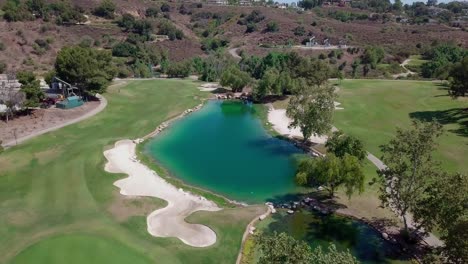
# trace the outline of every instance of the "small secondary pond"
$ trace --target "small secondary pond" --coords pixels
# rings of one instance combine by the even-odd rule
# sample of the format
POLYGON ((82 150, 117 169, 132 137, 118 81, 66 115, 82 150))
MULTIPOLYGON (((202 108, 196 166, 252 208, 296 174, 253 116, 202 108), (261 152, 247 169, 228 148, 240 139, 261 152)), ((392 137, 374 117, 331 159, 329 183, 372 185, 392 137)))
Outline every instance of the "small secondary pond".
POLYGON ((231 199, 252 203, 261 202, 293 192, 297 190, 294 183, 295 163, 295 157, 302 152, 292 144, 286 141, 271 137, 263 127, 255 112, 255 107, 240 102, 226 101, 209 101, 202 109, 174 123, 167 129, 150 141, 146 146, 146 152, 167 169, 174 175, 189 184, 201 187, 224 195, 231 199))
POLYGON ((410 263, 401 254, 398 247, 382 239, 380 234, 366 224, 353 219, 336 215, 320 215, 314 212, 303 210, 288 216, 285 212, 280 212, 258 223, 257 228, 265 233, 270 234, 275 231, 279 233, 283 232, 287 233, 297 239, 304 240, 313 248, 320 246, 324 249, 328 248, 330 242, 334 243, 339 251, 349 249, 352 254, 362 263, 410 263))

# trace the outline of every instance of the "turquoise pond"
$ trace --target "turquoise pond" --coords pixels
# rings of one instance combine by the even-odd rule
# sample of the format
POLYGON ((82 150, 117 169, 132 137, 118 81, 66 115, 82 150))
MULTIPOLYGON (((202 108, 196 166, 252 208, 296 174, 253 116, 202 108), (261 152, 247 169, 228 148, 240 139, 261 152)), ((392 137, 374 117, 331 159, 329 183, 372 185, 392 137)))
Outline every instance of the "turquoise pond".
POLYGON ((263 202, 270 199, 278 199, 283 196, 298 191, 294 184, 295 158, 302 152, 289 142, 272 137, 265 130, 257 116, 252 105, 229 101, 209 101, 202 109, 175 122, 168 128, 148 143, 145 150, 149 155, 178 178, 189 184, 207 189, 223 195, 231 199, 250 203, 263 202))
MULTIPOLYGON (((175 122, 167 129, 145 145, 145 152, 171 172, 171 174, 189 184, 201 187, 226 196, 233 199, 250 203, 258 203, 266 200, 285 201, 297 200, 297 194, 301 192, 294 184, 295 160, 303 153, 289 142, 272 137, 264 129, 259 119, 254 106, 237 102, 209 101, 202 109, 175 122)), ((299 239, 307 241, 312 247, 320 246, 327 247, 331 241, 340 249, 349 249, 363 263, 400 263, 400 260, 389 258, 394 250, 390 245, 381 239, 380 235, 364 223, 335 215, 321 216, 305 210, 288 216, 283 212, 275 214, 259 223, 259 228, 268 234, 274 231, 285 232, 299 239)))

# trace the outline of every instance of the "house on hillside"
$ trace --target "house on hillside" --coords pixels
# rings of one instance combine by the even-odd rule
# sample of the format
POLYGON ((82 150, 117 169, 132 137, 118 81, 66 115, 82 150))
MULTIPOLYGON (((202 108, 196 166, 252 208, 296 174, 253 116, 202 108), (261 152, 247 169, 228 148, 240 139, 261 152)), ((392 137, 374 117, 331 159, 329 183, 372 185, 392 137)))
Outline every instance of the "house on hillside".
POLYGON ((205 3, 212 5, 227 5, 230 3, 226 0, 207 0, 207 2, 205 3))

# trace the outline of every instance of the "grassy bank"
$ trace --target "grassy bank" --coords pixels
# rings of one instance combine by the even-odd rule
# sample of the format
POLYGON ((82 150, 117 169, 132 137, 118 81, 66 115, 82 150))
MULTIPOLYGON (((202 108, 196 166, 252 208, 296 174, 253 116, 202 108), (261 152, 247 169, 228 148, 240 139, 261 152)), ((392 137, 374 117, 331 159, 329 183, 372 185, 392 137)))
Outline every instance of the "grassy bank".
POLYGON ((335 117, 335 124, 338 128, 363 140, 367 149, 377 157, 381 157, 379 146, 388 142, 394 135, 397 127, 408 127, 413 119, 427 121, 435 119, 444 125, 445 133, 439 140, 438 150, 435 154, 436 158, 440 161, 443 168, 452 171, 468 172, 468 166, 464 154, 468 152, 468 113, 466 109, 468 101, 464 99, 454 100, 448 96, 445 87, 439 83, 415 81, 352 80, 351 80, 341 81, 338 101, 344 109, 336 112, 335 117))
MULTIPOLYGON (((103 168, 105 161, 102 151, 110 147, 119 139, 141 137, 151 131, 160 123, 198 104, 207 95, 199 91, 192 81, 158 80, 130 82, 127 86, 112 87, 105 96, 109 102, 108 107, 98 115, 87 120, 41 136, 6 151, 0 155, 0 201, 0 263, 73 263, 77 261, 91 263, 119 263, 119 260, 135 263, 234 263, 245 227, 250 220, 262 211, 264 207, 250 207, 239 209, 227 209, 217 212, 197 212, 189 217, 187 221, 206 224, 218 234, 218 241, 214 246, 204 249, 188 247, 176 238, 154 238, 146 232, 146 214, 141 212, 145 206, 143 199, 137 203, 119 195, 112 183, 125 175, 106 173, 103 168)), ((152 211, 164 203, 150 203, 152 211)))

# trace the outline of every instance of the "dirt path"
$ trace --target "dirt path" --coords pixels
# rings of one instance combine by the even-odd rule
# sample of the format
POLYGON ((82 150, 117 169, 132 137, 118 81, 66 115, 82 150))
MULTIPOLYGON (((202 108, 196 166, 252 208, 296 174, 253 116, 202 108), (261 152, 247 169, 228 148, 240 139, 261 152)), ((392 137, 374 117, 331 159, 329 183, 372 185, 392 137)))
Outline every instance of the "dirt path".
POLYGON ((230 51, 229 52, 232 57, 236 59, 242 59, 242 57, 238 55, 237 50, 239 49, 237 48, 232 48, 228 50, 230 51))
POLYGON ((396 78, 403 77, 408 77, 410 75, 415 75, 418 73, 413 72, 407 68, 406 69, 406 65, 412 60, 410 59, 406 59, 399 65, 407 72, 392 75, 392 77, 396 79, 396 78))
POLYGON ((264 216, 265 218, 271 214, 271 209, 268 205, 267 208, 267 212, 255 217, 247 226, 243 235, 242 239, 241 246, 236 262, 236 264, 240 264, 242 259, 242 255, 245 244, 246 241, 250 233, 250 229, 260 220, 260 217, 264 216))
POLYGON ((98 95, 98 99, 101 101, 97 107, 81 116, 78 117, 41 130, 35 131, 32 133, 28 135, 17 138, 17 140, 11 140, 3 144, 3 148, 8 148, 14 146, 37 136, 50 132, 69 125, 76 123, 91 117, 97 114, 103 110, 107 105, 107 101, 105 97, 98 95))

